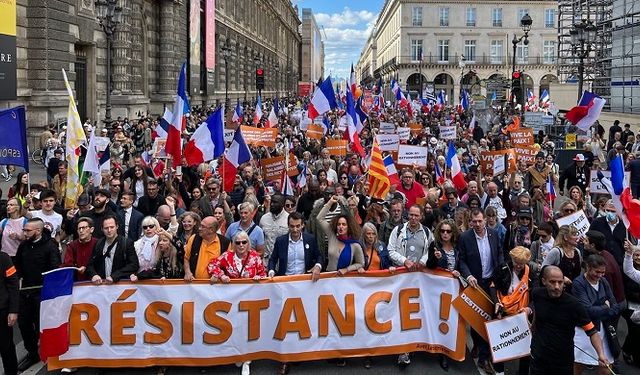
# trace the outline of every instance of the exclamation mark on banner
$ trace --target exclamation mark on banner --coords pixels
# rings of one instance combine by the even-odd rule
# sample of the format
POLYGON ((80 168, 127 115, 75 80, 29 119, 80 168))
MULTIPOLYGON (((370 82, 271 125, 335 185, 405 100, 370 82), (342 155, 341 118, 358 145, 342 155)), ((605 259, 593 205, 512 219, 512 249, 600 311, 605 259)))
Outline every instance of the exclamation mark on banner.
POLYGON ((451 307, 452 295, 448 293, 442 293, 440 300, 440 319, 444 321, 439 324, 439 328, 440 332, 446 335, 449 331, 449 326, 446 321, 449 319, 451 307))

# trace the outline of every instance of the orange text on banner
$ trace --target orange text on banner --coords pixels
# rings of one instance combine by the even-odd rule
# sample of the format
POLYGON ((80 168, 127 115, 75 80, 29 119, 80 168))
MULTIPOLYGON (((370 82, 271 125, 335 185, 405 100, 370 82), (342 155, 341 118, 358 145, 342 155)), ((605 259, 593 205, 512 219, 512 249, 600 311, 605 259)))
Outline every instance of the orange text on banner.
POLYGON ((253 127, 249 126, 241 126, 242 135, 246 143, 251 145, 258 146, 275 147, 275 142, 278 131, 278 128, 265 128, 267 129, 253 127))
POLYGON ((373 271, 360 275, 356 273, 337 278, 334 273, 324 273, 315 284, 309 275, 286 276, 259 282, 251 280, 235 280, 228 284, 211 285, 203 279, 187 284, 180 280, 125 282, 107 286, 76 285, 73 291, 69 326, 70 350, 58 358, 50 358, 48 365, 50 370, 65 367, 138 367, 161 366, 207 366, 262 359, 281 361, 305 361, 346 356, 386 355, 414 351, 424 351, 444 354, 456 360, 463 360, 465 353, 465 327, 451 303, 452 297, 459 295, 459 282, 443 271, 390 273, 386 271, 373 271), (379 345, 384 334, 385 345, 379 345))
POLYGON ((423 130, 423 126, 421 124, 413 122, 411 122, 407 125, 410 129, 410 131, 414 136, 417 135, 421 134, 423 130))
POLYGON ((482 172, 483 173, 493 172, 493 164, 495 159, 500 157, 504 157, 505 154, 508 155, 508 166, 507 168, 509 173, 516 171, 516 156, 515 151, 512 147, 512 149, 501 150, 497 151, 482 151, 480 154, 480 159, 479 161, 482 172))
POLYGON ((348 142, 347 140, 337 139, 327 139, 326 142, 326 146, 329 151, 330 154, 336 156, 346 156, 347 152, 348 142))

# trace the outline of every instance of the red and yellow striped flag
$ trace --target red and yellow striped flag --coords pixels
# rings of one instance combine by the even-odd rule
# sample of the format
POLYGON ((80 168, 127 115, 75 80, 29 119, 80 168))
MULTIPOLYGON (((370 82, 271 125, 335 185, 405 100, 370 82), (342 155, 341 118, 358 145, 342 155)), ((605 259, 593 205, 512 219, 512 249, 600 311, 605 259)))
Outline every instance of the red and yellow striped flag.
POLYGON ((369 182, 370 186, 369 191, 370 198, 385 199, 390 189, 390 182, 386 167, 385 166, 383 161, 381 151, 377 140, 374 136, 374 141, 372 149, 371 160, 369 171, 369 182))

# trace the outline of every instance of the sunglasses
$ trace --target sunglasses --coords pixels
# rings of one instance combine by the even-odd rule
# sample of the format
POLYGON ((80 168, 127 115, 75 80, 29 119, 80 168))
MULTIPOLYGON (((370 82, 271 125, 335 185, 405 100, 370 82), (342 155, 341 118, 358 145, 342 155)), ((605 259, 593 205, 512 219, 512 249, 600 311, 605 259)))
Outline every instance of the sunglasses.
POLYGON ((215 187, 208 187, 207 190, 210 191, 214 191, 218 189, 215 187))
POLYGON ((236 246, 237 245, 245 245, 249 242, 247 240, 244 240, 240 241, 236 241, 234 242, 236 246))
POLYGON ((293 208, 296 206, 293 204, 285 204, 285 207, 288 208, 293 208))
POLYGON ((446 234, 444 233, 448 234, 451 234, 452 232, 452 230, 448 229, 442 229, 441 228, 440 233, 446 234))
POLYGON ((143 229, 147 230, 145 229, 151 229, 155 228, 155 225, 144 225, 143 228, 143 229))

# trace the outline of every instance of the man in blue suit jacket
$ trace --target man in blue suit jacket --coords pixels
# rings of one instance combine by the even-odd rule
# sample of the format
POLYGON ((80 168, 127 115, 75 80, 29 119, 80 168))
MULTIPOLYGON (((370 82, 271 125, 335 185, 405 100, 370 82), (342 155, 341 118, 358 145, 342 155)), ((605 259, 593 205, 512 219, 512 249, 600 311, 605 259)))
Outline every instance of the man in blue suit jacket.
POLYGON ((142 231, 141 225, 144 215, 132 206, 135 200, 135 194, 129 192, 125 192, 120 199, 121 205, 118 215, 119 215, 125 230, 124 236, 130 239, 134 242, 140 238, 142 231), (127 215, 129 219, 127 224, 127 215))
MULTIPOLYGON (((498 234, 495 230, 487 228, 483 211, 479 209, 472 209, 470 217, 470 223, 472 228, 462 233, 458 242, 459 265, 461 275, 466 278, 470 285, 477 288, 480 287, 489 295, 491 295, 490 286, 493 276, 504 262, 501 248, 499 245, 498 234)), ((478 350, 478 366, 488 373, 494 373, 491 364, 491 358, 488 344, 473 330, 471 330, 472 337, 474 344, 478 350)))
POLYGON ((289 233, 276 238, 273 251, 268 264, 268 273, 269 277, 297 274, 312 273, 312 280, 316 281, 318 279, 323 266, 323 258, 318 248, 316 239, 313 235, 303 232, 304 226, 304 216, 297 212, 292 212, 288 218, 289 233), (297 256, 290 268, 289 261, 289 257, 290 253, 297 256))

